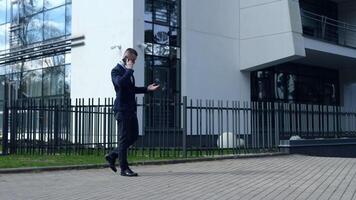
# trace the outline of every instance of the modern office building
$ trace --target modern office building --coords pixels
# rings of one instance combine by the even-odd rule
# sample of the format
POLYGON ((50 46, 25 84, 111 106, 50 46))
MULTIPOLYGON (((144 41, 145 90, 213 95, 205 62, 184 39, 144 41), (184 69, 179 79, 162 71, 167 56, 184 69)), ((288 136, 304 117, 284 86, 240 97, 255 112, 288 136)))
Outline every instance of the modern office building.
POLYGON ((352 0, 171 0, 46 0, 0 0, 0 78, 3 83, 0 94, 2 101, 6 98, 3 86, 8 83, 12 99, 35 97, 54 97, 93 98, 114 96, 110 73, 126 48, 132 47, 138 50, 139 55, 135 70, 137 84, 142 85, 157 81, 162 85, 161 91, 154 95, 163 97, 186 96, 196 99, 212 99, 256 101, 272 101, 306 103, 329 105, 341 105, 355 108, 356 94, 356 1, 352 0))

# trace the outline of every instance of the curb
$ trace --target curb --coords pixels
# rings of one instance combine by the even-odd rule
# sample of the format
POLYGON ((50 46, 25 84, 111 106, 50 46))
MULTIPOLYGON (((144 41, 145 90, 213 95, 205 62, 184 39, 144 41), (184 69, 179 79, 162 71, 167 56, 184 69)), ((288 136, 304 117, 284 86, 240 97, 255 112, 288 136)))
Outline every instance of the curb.
MULTIPOLYGON (((213 161, 229 159, 239 159, 256 158, 263 157, 282 156, 289 155, 289 154, 281 152, 275 153, 269 153, 253 154, 231 155, 214 157, 196 158, 181 159, 169 160, 146 161, 138 161, 129 163, 131 166, 146 165, 159 165, 172 164, 189 163, 198 162, 213 161)), ((97 169, 104 168, 108 167, 108 164, 89 164, 85 165, 76 165, 62 166, 40 167, 21 168, 17 168, 11 169, 12 168, 4 169, 0 169, 0 174, 4 174, 27 173, 36 173, 52 171, 75 170, 97 169)))

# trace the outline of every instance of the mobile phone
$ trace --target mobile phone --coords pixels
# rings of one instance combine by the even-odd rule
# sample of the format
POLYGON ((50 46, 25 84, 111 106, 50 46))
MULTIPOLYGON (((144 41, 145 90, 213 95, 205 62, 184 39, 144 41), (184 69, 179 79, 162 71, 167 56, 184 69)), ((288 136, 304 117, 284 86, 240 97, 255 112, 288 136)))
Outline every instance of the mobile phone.
POLYGON ((127 64, 127 56, 125 56, 122 60, 125 65, 127 64))
POLYGON ((160 80, 157 78, 156 78, 153 83, 155 85, 159 85, 160 84, 160 80))

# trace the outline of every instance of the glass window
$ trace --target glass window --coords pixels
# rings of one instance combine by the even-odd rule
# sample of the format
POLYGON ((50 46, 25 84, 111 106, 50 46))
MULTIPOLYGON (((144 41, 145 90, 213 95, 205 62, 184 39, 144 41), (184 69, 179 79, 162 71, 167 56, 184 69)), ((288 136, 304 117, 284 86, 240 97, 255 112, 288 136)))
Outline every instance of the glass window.
POLYGON ((153 25, 150 23, 145 23, 145 42, 153 43, 153 25))
POLYGON ((7 4, 5 5, 7 6, 6 11, 6 22, 10 22, 11 20, 11 0, 6 0, 7 4))
POLYGON ((50 10, 44 13, 44 40, 48 40, 49 39, 58 37, 66 35, 65 34, 65 24, 66 26, 65 19, 65 10, 65 6, 63 6, 52 10, 50 10))
POLYGON ((168 19, 169 19, 168 5, 166 1, 164 0, 155 0, 154 3, 154 10, 155 22, 158 23, 167 24, 169 23, 168 19))
POLYGON ((28 18, 28 23, 27 27, 26 38, 27 44, 31 44, 37 42, 39 42, 43 40, 42 27, 43 29, 43 13, 38 13, 40 14, 37 14, 28 18))
POLYGON ((159 56, 168 57, 170 53, 170 48, 171 47, 162 45, 154 44, 153 49, 153 54, 157 56, 159 56))
POLYGON ((159 79, 159 76, 162 76, 161 79, 167 79, 164 88, 166 88, 166 94, 172 97, 179 91, 176 87, 180 86, 179 79, 180 81, 180 69, 171 66, 180 67, 180 29, 179 25, 180 15, 180 0, 145 0, 145 44, 146 42, 145 54, 147 58, 146 62, 146 83, 154 81, 155 79, 159 79), (164 70, 154 70, 157 68, 168 68, 164 70), (152 62, 147 60, 148 58, 153 59, 152 62), (171 82, 175 80, 175 85, 171 82))
POLYGON ((30 44, 42 41, 43 40, 42 35, 42 31, 40 30, 28 30, 26 34, 26 38, 27 44, 30 44))
POLYGON ((49 67, 57 66, 60 65, 64 65, 65 63, 65 55, 54 55, 56 56, 47 57, 43 59, 43 66, 44 68, 49 67))
POLYGON ((7 0, 0 0, 0 24, 2 24, 6 22, 7 6, 7 0))
POLYGON ((179 2, 171 4, 170 20, 170 25, 176 27, 178 27, 180 22, 179 19, 180 19, 179 6, 179 2))
POLYGON ((157 57, 153 57, 153 66, 156 67, 170 67, 169 64, 169 59, 167 58, 157 57))
POLYGON ((60 6, 65 4, 66 1, 64 0, 44 0, 44 5, 45 9, 49 9, 60 6))
POLYGON ((153 0, 145 0, 145 21, 147 21, 152 22, 153 4, 153 0))
POLYGON ((0 78, 0 101, 4 100, 5 92, 5 85, 6 77, 3 75, 1 75, 0 78))
POLYGON ((66 16, 65 20, 66 26, 66 35, 68 35, 72 33, 72 9, 71 5, 67 5, 66 8, 66 16))
POLYGON ((39 70, 35 70, 31 71, 23 72, 23 76, 21 84, 21 97, 24 98, 34 97, 38 97, 42 96, 42 71, 41 69, 39 70))
POLYGON ((289 102, 293 102, 296 98, 296 76, 291 74, 289 74, 288 73, 286 82, 287 94, 287 99, 289 102))
POLYGON ((15 24, 18 24, 19 22, 19 3, 15 1, 11 1, 11 13, 10 18, 11 16, 11 22, 15 24))
POLYGON ((65 64, 71 64, 71 54, 69 53, 68 52, 65 56, 65 64))
POLYGON ((0 25, 0 51, 5 50, 6 46, 6 24, 2 25, 0 25))
POLYGON ((11 97, 11 99, 14 99, 16 96, 16 98, 20 96, 20 81, 21 73, 14 73, 10 74, 7 74, 6 77, 8 81, 9 85, 9 94, 11 97))
POLYGON ((65 75, 65 71, 64 66, 59 66, 61 67, 55 67, 47 68, 43 70, 43 96, 48 96, 63 95, 64 93, 65 75))
POLYGON ((253 101, 277 101, 314 104, 335 105, 339 105, 338 71, 311 66, 289 63, 284 64, 269 68, 265 70, 253 72, 251 75, 251 97, 253 101), (271 81, 270 75, 272 75, 274 84, 272 88, 270 87, 271 81), (274 95, 269 95, 272 90, 274 95), (323 77, 319 75, 323 73, 323 77))
POLYGON ((153 44, 151 43, 146 43, 147 47, 146 45, 145 51, 145 55, 152 55, 153 53, 153 44))
POLYGON ((32 60, 24 62, 23 71, 27 71, 37 69, 39 69, 43 67, 43 64, 42 59, 38 59, 36 60, 32 60))
POLYGON ((286 97, 286 75, 283 73, 276 73, 275 76, 275 95, 277 99, 284 100, 286 97))
POLYGON ((8 66, 8 73, 14 73, 21 72, 23 67, 24 63, 14 63, 16 64, 12 64, 8 66))
POLYGON ((171 46, 175 46, 179 47, 181 42, 180 41, 180 36, 179 29, 175 28, 171 28, 170 35, 170 44, 171 46))
POLYGON ((43 10, 43 0, 24 0, 24 7, 23 12, 25 12, 21 14, 24 16, 28 16, 39 12, 43 10))
POLYGON ((158 44, 167 45, 169 45, 169 27, 165 26, 158 25, 154 25, 154 42, 158 44))
MULTIPOLYGON (((3 75, 7 74, 6 73, 5 66, 0 66, 0 76, 3 75)), ((1 97, 1 96, 0 95, 0 97, 1 97)))
POLYGON ((65 68, 65 82, 64 91, 66 96, 69 96, 70 95, 71 83, 71 65, 66 65, 65 68))

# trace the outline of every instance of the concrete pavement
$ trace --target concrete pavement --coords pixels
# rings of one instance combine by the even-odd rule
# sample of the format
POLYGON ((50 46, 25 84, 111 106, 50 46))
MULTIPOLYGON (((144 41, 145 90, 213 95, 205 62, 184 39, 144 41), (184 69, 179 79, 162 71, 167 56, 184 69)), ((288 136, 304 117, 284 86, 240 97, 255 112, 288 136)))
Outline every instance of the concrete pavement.
POLYGON ((138 172, 140 176, 131 178, 123 177, 113 173, 108 169, 75 170, 34 173, 0 174, 0 200, 45 199, 122 199, 150 199, 154 200, 165 199, 270 199, 278 200, 293 199, 339 199, 356 200, 356 159, 346 158, 313 157, 297 155, 236 159, 153 166, 136 166, 132 169, 138 172))

